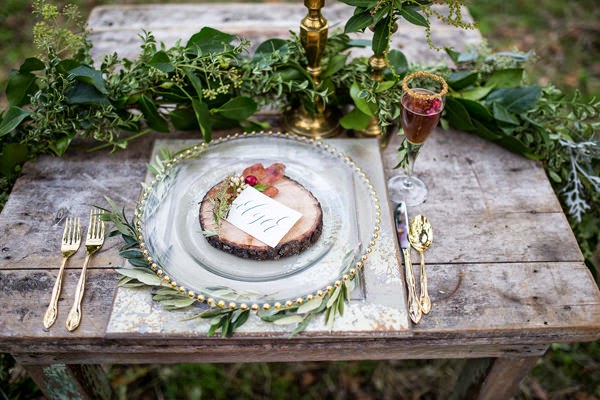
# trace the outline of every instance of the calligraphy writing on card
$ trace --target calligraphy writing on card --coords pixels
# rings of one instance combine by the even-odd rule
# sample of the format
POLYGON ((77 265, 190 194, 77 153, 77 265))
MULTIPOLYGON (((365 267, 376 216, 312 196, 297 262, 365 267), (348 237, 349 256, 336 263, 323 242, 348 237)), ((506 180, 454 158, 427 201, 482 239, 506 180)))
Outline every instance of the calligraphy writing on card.
POLYGON ((303 215, 292 209, 261 193, 252 187, 246 187, 236 198, 233 202, 226 220, 233 225, 271 247, 276 247, 281 240, 303 215))

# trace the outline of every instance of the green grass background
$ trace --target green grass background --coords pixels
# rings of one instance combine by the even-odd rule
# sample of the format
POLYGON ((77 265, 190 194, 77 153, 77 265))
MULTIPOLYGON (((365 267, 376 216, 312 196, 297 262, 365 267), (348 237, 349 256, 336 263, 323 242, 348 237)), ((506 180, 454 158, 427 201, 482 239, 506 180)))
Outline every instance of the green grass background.
MULTIPOLYGON (((438 360, 434 361, 384 361, 222 364, 134 365, 130 366, 116 365, 106 367, 109 377, 120 399, 444 399, 448 397, 464 362, 460 360, 438 360)), ((535 50, 538 60, 528 70, 531 81, 543 84, 552 83, 568 93, 578 89, 586 96, 598 95, 600 91, 600 0, 561 1, 555 0, 473 0, 469 8, 484 36, 494 50, 535 50)), ((517 399, 568 399, 585 400, 600 399, 600 344, 595 342, 580 344, 554 344, 521 385, 517 399)), ((11 68, 17 68, 26 57, 36 55, 31 45, 32 20, 30 0, 2 0, 0 11, 0 81, 3 85, 11 68)), ((0 399, 39 399, 41 394, 22 368, 9 355, 0 354, 0 399)), ((103 4, 128 4, 158 2, 145 0, 73 0, 87 17, 92 7, 103 4)))

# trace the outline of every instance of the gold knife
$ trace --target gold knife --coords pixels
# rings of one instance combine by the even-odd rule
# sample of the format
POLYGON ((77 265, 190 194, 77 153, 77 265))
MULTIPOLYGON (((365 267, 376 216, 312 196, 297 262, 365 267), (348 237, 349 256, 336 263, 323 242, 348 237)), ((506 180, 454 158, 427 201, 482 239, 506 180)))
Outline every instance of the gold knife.
POLYGON ((395 208, 394 217, 396 228, 397 238, 403 253, 405 268, 405 274, 408 293, 408 309, 410 318, 416 325, 421 319, 422 313, 416 290, 416 284, 411 259, 411 248, 408 239, 408 218, 406 204, 402 202, 395 208))

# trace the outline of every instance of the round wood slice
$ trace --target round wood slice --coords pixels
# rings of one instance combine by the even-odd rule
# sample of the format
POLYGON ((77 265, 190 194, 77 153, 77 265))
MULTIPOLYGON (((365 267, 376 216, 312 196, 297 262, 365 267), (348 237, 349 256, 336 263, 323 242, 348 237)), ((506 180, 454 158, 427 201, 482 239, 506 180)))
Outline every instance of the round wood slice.
MULTIPOLYGON (((226 221, 222 220, 218 236, 207 237, 208 242, 214 247, 242 258, 257 260, 271 260, 298 254, 317 241, 321 234, 323 223, 321 206, 317 199, 305 188, 297 182, 285 176, 279 180, 273 185, 280 191, 273 199, 301 213, 302 216, 292 228, 282 239, 277 246, 273 248, 254 238, 226 221)), ((204 231, 217 231, 213 218, 212 210, 213 206, 210 201, 221 182, 209 190, 200 204, 200 225, 204 231)))

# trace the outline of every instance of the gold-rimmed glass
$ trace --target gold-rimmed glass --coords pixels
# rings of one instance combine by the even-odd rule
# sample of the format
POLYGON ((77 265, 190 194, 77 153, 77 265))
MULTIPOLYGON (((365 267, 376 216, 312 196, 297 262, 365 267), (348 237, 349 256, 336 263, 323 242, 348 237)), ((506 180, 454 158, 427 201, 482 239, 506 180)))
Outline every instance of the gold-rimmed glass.
POLYGON ((409 206, 417 205, 423 203, 427 197, 427 186, 423 181, 413 175, 414 164, 423 144, 438 123, 444 108, 444 101, 448 88, 444 79, 436 75, 423 71, 418 71, 405 77, 402 84, 404 92, 401 98, 402 107, 401 122, 403 137, 400 153, 405 157, 404 161, 405 171, 391 178, 388 182, 388 188, 390 199, 393 203, 397 204, 403 201, 409 206))

